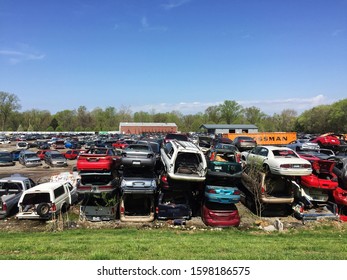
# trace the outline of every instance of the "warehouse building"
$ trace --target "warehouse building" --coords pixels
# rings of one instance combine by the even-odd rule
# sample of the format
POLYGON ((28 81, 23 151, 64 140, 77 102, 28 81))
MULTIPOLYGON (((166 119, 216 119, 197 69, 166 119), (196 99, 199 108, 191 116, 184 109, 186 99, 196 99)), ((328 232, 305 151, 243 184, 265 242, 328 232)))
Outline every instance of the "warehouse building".
POLYGON ((133 122, 121 122, 119 126, 119 132, 123 134, 135 134, 154 133, 177 133, 177 125, 174 123, 153 123, 133 122))

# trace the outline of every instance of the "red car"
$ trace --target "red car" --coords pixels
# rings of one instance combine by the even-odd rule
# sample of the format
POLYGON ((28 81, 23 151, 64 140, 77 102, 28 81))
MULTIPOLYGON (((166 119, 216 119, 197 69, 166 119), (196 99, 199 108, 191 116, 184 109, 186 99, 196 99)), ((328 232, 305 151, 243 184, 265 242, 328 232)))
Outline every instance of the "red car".
POLYGON ((45 149, 47 150, 41 150, 37 151, 37 153, 38 157, 42 160, 44 160, 45 153, 48 151, 52 151, 49 149, 45 149))
POLYGON ((306 189, 304 189, 307 195, 312 198, 313 201, 324 202, 328 201, 329 197, 332 193, 338 186, 338 177, 334 174, 333 169, 335 165, 335 162, 331 160, 324 160, 314 156, 302 154, 300 156, 310 161, 312 166, 312 175, 302 176, 299 179, 300 185, 306 189))
POLYGON ((92 148, 80 154, 77 159, 77 170, 81 171, 82 170, 95 170, 110 171, 116 168, 118 162, 120 162, 120 156, 115 153, 113 149, 107 148, 92 148))
POLYGON ((116 149, 122 149, 126 148, 129 144, 132 144, 136 142, 134 140, 130 140, 130 139, 128 140, 119 140, 112 144, 112 147, 116 149))
POLYGON ((335 148, 339 146, 340 146, 340 142, 339 138, 331 134, 324 134, 310 140, 311 141, 309 142, 318 143, 321 148, 330 148, 328 147, 335 148))
POLYGON ((201 213, 201 218, 205 225, 215 227, 238 227, 240 223, 240 218, 238 210, 235 204, 226 204, 206 201, 202 204, 201 213))
POLYGON ((64 154, 65 158, 71 160, 77 159, 77 158, 81 152, 84 152, 84 150, 76 149, 69 149, 71 150, 67 150, 64 154))

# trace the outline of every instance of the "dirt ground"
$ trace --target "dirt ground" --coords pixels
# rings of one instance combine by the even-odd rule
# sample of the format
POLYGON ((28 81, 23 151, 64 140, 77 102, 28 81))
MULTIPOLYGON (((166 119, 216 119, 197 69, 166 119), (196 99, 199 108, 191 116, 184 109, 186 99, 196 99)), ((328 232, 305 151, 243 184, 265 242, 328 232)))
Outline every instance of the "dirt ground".
MULTIPOLYGON (((64 220, 50 221, 46 222, 42 221, 18 220, 13 216, 0 221, 0 230, 13 231, 44 231, 65 228, 112 228, 127 227, 131 226, 144 228, 179 227, 186 229, 212 229, 204 225, 199 216, 194 217, 183 226, 177 226, 173 225, 173 221, 155 221, 151 223, 142 224, 136 223, 123 223, 117 220, 108 222, 88 222, 79 220, 79 205, 75 205, 70 210, 64 220)), ((290 215, 283 214, 280 218, 272 215, 265 217, 259 217, 249 210, 243 203, 239 202, 237 205, 241 219, 240 229, 246 229, 255 227, 261 229, 272 231, 278 229, 278 225, 280 220, 280 229, 283 225, 283 230, 294 228, 303 227, 303 223, 290 215)), ((15 166, 5 167, 0 167, 0 178, 6 177, 16 173, 32 178, 37 183, 48 181, 51 176, 62 172, 71 171, 76 164, 76 160, 69 160, 67 167, 62 168, 50 167, 44 163, 41 167, 28 168, 23 166, 17 162, 15 166)), ((14 144, 2 146, 1 149, 14 150, 14 144)))

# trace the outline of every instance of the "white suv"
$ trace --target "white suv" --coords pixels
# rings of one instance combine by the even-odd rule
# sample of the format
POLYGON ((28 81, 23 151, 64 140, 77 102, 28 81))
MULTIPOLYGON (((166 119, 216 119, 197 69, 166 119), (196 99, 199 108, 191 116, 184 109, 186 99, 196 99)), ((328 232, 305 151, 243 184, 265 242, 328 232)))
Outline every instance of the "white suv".
POLYGON ((165 144, 161 149, 161 159, 164 166, 164 170, 171 179, 178 180, 190 181, 195 182, 200 182, 204 181, 207 171, 207 164, 205 156, 202 150, 198 146, 191 142, 187 141, 171 140, 165 144))
POLYGON ((62 212, 66 212, 74 201, 76 199, 77 193, 76 187, 73 187, 70 182, 66 181, 60 181, 58 182, 50 182, 41 184, 34 187, 23 192, 20 199, 18 203, 19 212, 16 216, 16 218, 21 219, 42 219, 46 220, 52 218, 62 212))

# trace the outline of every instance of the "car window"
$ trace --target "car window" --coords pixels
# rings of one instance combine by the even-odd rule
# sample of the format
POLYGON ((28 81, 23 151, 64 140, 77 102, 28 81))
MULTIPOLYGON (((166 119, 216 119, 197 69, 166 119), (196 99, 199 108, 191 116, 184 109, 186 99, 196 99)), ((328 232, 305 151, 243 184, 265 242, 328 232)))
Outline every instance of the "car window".
POLYGON ((263 147, 259 150, 259 153, 257 153, 261 156, 268 156, 268 149, 263 147))
POLYGON ((272 152, 275 157, 297 157, 297 155, 293 152, 295 151, 289 150, 273 150, 272 152))
POLYGON ((34 204, 38 204, 44 202, 50 202, 50 197, 49 193, 43 192, 39 193, 29 193, 24 196, 23 201, 22 200, 23 205, 34 204))
POLYGON ((55 198, 57 198, 65 193, 65 190, 63 186, 61 186, 59 187, 54 190, 54 194, 55 198))

